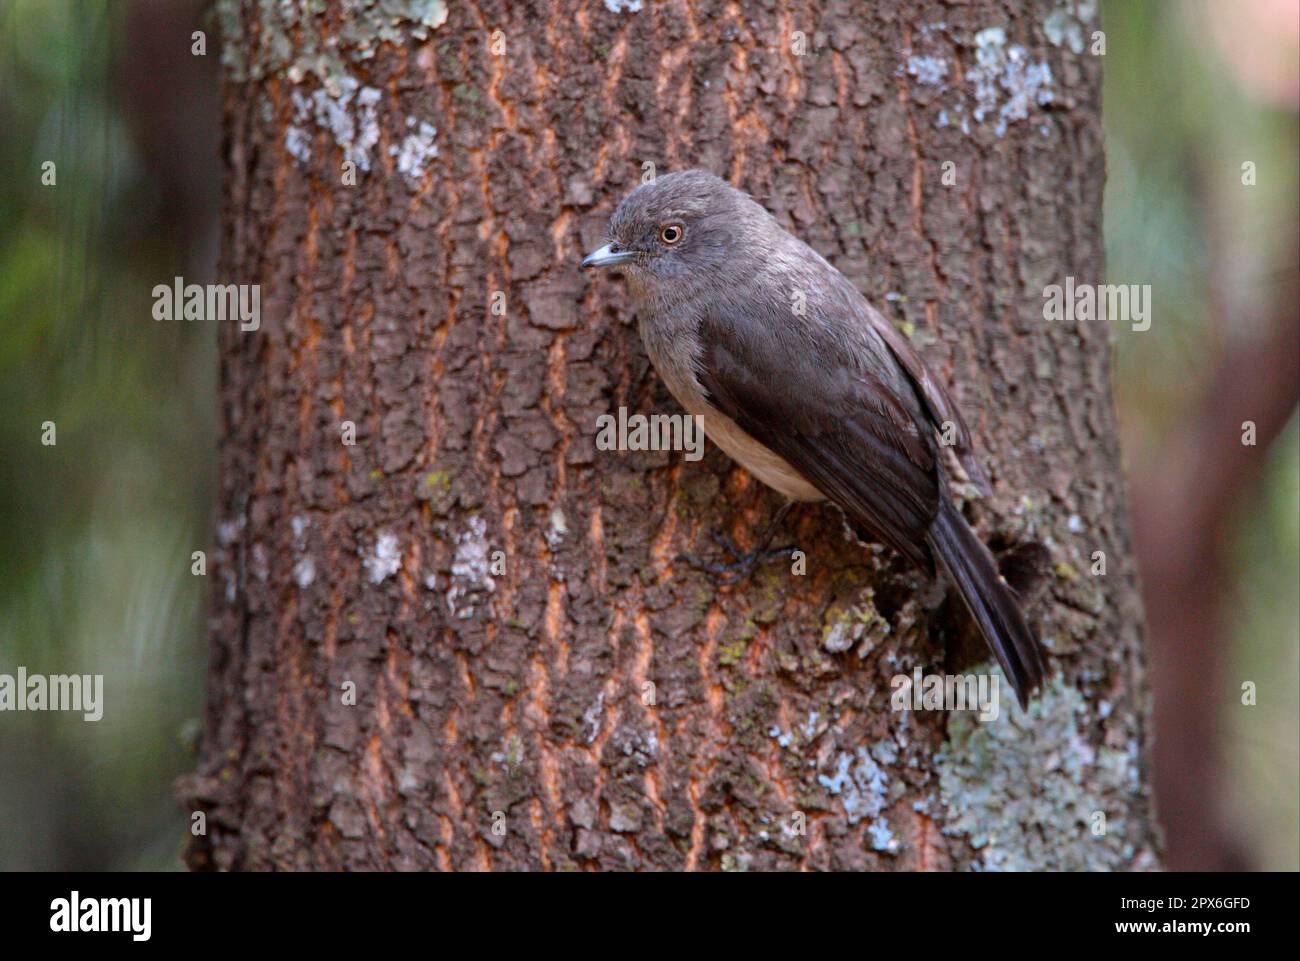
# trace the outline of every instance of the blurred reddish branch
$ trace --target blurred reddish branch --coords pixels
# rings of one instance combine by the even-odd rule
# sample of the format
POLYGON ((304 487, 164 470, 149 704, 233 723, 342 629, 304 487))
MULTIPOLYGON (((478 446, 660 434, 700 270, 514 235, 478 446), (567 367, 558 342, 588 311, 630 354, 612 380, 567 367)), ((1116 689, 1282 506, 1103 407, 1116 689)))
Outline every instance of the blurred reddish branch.
POLYGON ((1241 498, 1258 480, 1272 444, 1289 421, 1300 398, 1300 272, 1300 248, 1294 248, 1288 262, 1293 265, 1281 282, 1268 326, 1255 337, 1225 338, 1224 354, 1197 399, 1143 475, 1135 478, 1132 489, 1135 537, 1151 636, 1151 669, 1157 737, 1154 754, 1158 811, 1166 832, 1166 866, 1172 870, 1225 870, 1246 868, 1219 804, 1222 764, 1218 734, 1222 706, 1240 697, 1240 679, 1225 674, 1231 619, 1223 604, 1231 595, 1230 521, 1241 498), (1256 423, 1256 445, 1242 444, 1243 420, 1256 423))
POLYGON ((124 42, 118 50, 115 78, 134 141, 144 161, 144 176, 154 184, 159 203, 153 219, 167 228, 166 241, 181 246, 188 256, 187 273, 206 275, 215 259, 221 182, 218 65, 220 54, 214 27, 205 21, 206 0, 136 0, 127 10, 123 31, 124 42), (195 28, 204 28, 205 54, 193 54, 195 28))

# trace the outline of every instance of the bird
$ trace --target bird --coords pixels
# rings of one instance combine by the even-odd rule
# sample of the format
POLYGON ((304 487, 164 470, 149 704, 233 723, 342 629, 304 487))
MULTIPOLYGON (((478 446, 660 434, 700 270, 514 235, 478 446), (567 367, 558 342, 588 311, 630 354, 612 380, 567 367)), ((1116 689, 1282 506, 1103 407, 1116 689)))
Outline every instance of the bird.
POLYGON ((1046 674, 1046 652, 992 555, 954 504, 937 436, 950 443, 968 479, 986 494, 991 490, 958 407, 907 338, 876 310, 846 277, 747 194, 706 170, 665 173, 633 189, 618 205, 608 223, 607 243, 583 257, 581 268, 618 267, 625 278, 647 357, 686 412, 701 416, 706 436, 742 467, 792 502, 833 501, 855 525, 933 577, 938 564, 951 580, 1024 710, 1046 674))

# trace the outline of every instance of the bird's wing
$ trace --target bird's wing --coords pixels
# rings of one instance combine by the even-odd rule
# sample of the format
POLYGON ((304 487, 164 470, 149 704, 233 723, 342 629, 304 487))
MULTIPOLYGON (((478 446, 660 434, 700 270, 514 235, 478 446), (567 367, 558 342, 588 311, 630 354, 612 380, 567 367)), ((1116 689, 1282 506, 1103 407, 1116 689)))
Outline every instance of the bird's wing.
POLYGON ((828 330, 766 319, 740 317, 724 306, 701 318, 696 375, 712 404, 758 441, 775 451, 868 531, 923 569, 931 566, 924 540, 943 497, 932 430, 921 412, 918 399, 898 396, 897 389, 911 390, 902 374, 878 365, 895 363, 887 354, 877 358, 848 357, 828 330))
POLYGON ((954 450, 969 479, 987 496, 991 491, 987 477, 974 452, 970 434, 959 410, 952 400, 943 384, 933 377, 909 339, 894 327, 892 323, 869 304, 865 304, 867 315, 872 327, 886 343, 924 401, 933 428, 943 432, 945 422, 953 425, 954 450))

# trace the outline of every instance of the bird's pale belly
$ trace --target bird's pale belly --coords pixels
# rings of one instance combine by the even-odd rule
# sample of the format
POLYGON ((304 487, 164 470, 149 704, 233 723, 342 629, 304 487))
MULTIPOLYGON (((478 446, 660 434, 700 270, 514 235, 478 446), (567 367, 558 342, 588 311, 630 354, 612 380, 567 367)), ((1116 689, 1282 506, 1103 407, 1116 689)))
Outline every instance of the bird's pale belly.
POLYGON ((824 499, 824 495, 814 487, 784 459, 746 433, 729 418, 707 405, 701 412, 706 435, 734 460, 761 481, 791 499, 801 501, 815 501, 824 499))
POLYGON ((690 414, 701 416, 706 435, 735 461, 765 484, 792 500, 805 501, 821 501, 825 497, 784 459, 748 434, 731 419, 709 404, 692 372, 674 362, 671 354, 664 351, 658 338, 646 337, 646 327, 642 324, 642 335, 652 362, 670 391, 690 414))

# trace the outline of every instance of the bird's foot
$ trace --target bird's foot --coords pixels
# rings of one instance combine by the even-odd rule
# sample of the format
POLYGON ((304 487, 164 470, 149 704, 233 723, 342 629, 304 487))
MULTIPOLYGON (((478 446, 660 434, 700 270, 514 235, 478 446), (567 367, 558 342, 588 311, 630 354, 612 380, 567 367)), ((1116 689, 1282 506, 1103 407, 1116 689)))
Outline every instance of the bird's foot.
POLYGON ((753 551, 743 552, 737 548, 731 540, 719 532, 714 532, 711 537, 733 559, 729 562, 709 561, 694 555, 684 554, 678 555, 678 559, 684 561, 697 569, 710 573, 719 584, 733 584, 747 577, 761 560, 787 556, 795 549, 794 545, 777 548, 768 548, 777 530, 793 506, 793 501, 787 501, 775 514, 761 534, 753 551))
POLYGON ((679 554, 678 559, 684 561, 693 567, 713 575, 715 582, 721 585, 728 585, 736 583, 748 577, 760 561, 781 558, 788 558, 795 545, 772 548, 767 547, 764 541, 754 551, 743 552, 729 539, 720 533, 714 532, 712 538, 732 560, 728 561, 708 560, 692 554, 679 554))

